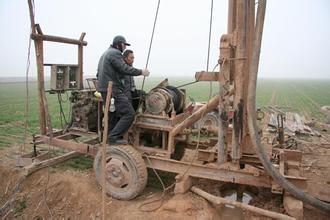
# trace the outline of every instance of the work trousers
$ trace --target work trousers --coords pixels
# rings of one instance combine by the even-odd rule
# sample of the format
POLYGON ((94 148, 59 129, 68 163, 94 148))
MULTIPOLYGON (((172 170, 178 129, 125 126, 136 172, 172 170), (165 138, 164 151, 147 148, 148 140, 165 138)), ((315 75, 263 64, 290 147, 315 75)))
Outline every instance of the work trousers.
MULTIPOLYGON (((115 103, 115 111, 113 112, 108 112, 109 119, 108 122, 109 123, 108 130, 108 138, 110 142, 117 140, 122 139, 123 136, 128 130, 132 124, 134 120, 135 114, 135 112, 129 99, 123 92, 115 90, 112 91, 112 96, 115 100, 114 105, 115 103)), ((105 92, 101 92, 101 94, 103 99, 103 103, 105 106, 107 93, 105 92)))

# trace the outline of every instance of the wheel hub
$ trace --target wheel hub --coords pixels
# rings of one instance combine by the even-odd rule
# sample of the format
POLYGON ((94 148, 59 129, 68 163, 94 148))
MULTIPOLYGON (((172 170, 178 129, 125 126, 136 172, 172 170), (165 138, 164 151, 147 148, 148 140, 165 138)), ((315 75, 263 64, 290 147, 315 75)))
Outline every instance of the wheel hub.
POLYGON ((111 158, 109 162, 106 165, 106 179, 112 186, 120 188, 124 188, 126 186, 130 183, 130 173, 128 168, 124 162, 120 160, 115 158, 111 158))

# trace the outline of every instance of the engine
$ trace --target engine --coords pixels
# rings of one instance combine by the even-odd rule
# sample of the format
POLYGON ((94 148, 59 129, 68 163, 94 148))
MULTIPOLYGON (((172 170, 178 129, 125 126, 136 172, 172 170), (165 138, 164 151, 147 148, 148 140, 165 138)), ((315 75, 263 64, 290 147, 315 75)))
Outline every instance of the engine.
POLYGON ((73 91, 70 98, 70 102, 72 103, 72 121, 71 128, 75 128, 82 129, 86 131, 91 131, 96 132, 97 130, 97 125, 98 103, 98 99, 93 95, 94 91, 88 90, 80 90, 78 91, 73 91))

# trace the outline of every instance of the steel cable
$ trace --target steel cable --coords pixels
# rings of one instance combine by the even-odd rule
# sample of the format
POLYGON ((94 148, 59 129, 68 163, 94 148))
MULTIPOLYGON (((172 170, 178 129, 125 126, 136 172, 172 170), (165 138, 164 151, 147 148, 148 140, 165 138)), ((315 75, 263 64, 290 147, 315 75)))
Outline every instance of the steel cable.
MULTIPOLYGON (((152 33, 149 46, 147 58, 145 68, 147 69, 149 62, 150 55, 153 41, 154 34, 157 20, 158 16, 159 8, 160 4, 160 0, 158 0, 158 1, 155 17, 153 26, 152 33)), ((146 76, 144 76, 143 79, 142 86, 141 90, 143 90, 146 76)))
MULTIPOLYGON (((165 188, 165 186, 161 178, 158 174, 154 167, 152 165, 150 160, 148 156, 148 154, 144 153, 143 156, 145 156, 148 161, 149 164, 159 181, 162 186, 163 189, 162 194, 160 198, 143 203, 139 206, 139 210, 146 212, 151 212, 156 210, 160 208, 163 204, 166 191, 170 189, 175 186, 175 182, 169 186, 165 188), (148 210, 143 210, 142 207, 157 202, 160 201, 160 205, 155 208, 148 210)), ((195 160, 199 148, 201 131, 201 124, 199 124, 198 129, 197 143, 195 148, 194 151, 194 155, 191 160, 188 166, 185 170, 185 171, 181 173, 177 181, 181 181, 184 176, 188 173, 192 165, 195 160)), ((207 65, 207 70, 208 72, 209 58, 210 44, 211 34, 212 24, 213 4, 213 0, 211 0, 211 13, 210 24, 209 39, 207 65)), ((209 95, 206 105, 208 105, 210 100, 212 96, 212 82, 210 82, 209 95)), ((176 88, 185 86, 186 85, 194 84, 195 83, 199 81, 195 81, 195 82, 188 83, 177 87, 176 88)), ((202 113, 201 118, 203 118, 206 112, 206 108, 205 111, 202 113)), ((213 72, 218 65, 217 63, 213 69, 213 72)), ((158 7, 157 10, 158 12, 158 7)))

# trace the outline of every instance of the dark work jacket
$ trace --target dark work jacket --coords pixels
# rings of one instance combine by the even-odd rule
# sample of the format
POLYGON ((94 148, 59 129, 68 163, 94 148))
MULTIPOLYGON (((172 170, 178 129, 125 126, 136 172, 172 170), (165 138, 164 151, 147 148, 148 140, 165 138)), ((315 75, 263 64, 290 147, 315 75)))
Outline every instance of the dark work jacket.
POLYGON ((129 75, 126 75, 125 78, 125 88, 124 93, 127 95, 129 99, 132 99, 132 97, 131 93, 135 91, 136 89, 135 83, 134 81, 134 77, 129 75))
POLYGON ((98 81, 97 90, 100 92, 107 92, 108 82, 111 81, 113 82, 113 91, 124 93, 125 87, 125 76, 137 76, 142 74, 142 70, 133 67, 128 65, 124 62, 123 57, 121 51, 113 47, 108 48, 101 57, 98 64, 97 77, 98 81))

